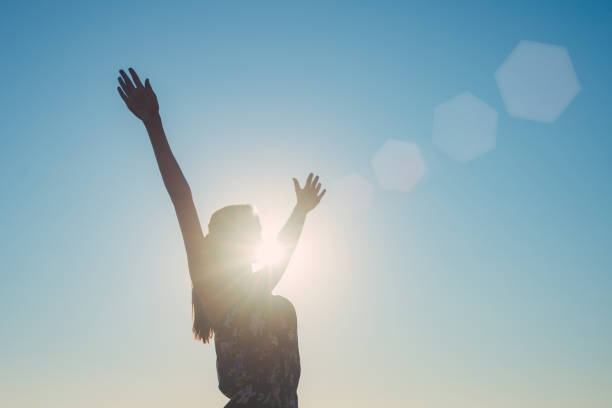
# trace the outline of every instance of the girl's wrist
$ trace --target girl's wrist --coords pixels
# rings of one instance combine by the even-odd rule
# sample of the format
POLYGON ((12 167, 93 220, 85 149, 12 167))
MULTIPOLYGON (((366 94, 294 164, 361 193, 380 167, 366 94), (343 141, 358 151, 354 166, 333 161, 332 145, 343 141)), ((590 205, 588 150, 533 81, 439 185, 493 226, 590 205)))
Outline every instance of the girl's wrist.
POLYGON ((299 203, 298 202, 295 206, 294 211, 298 214, 305 216, 310 211, 307 209, 299 203))
POLYGON ((161 123, 161 118, 158 112, 150 118, 144 119, 142 121, 146 128, 157 125, 161 123))

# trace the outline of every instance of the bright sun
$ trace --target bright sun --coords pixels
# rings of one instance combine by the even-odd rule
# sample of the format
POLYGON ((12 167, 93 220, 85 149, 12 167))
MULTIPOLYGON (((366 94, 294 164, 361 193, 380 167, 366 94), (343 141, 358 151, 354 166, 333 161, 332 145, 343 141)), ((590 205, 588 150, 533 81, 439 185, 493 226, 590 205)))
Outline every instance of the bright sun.
POLYGON ((255 266, 257 270, 260 267, 266 266, 273 265, 277 263, 282 259, 283 255, 283 250, 282 246, 278 243, 276 239, 272 238, 264 238, 261 244, 257 247, 256 252, 256 261, 255 266))

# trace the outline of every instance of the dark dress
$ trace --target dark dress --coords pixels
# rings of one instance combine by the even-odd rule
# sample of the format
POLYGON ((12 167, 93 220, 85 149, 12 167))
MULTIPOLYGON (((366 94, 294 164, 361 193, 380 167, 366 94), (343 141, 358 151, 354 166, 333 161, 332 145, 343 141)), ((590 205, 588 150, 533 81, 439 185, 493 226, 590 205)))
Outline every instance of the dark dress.
POLYGON ((241 407, 298 408, 297 388, 301 372, 297 333, 297 319, 295 310, 291 302, 285 298, 268 293, 257 291, 251 293, 236 304, 214 329, 214 337, 217 360, 217 371, 220 389, 230 400, 225 408, 241 407))

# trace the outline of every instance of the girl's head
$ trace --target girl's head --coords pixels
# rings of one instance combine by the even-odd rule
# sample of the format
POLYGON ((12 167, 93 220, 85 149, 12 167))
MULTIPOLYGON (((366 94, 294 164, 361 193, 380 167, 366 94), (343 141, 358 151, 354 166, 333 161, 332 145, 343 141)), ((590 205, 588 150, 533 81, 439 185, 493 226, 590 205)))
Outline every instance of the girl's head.
MULTIPOLYGON (((209 232, 205 239, 206 263, 207 267, 203 274, 210 274, 220 281, 230 278, 234 274, 249 270, 255 260, 256 249, 261 240, 262 229, 258 216, 251 205, 230 205, 217 210, 211 217, 209 224, 209 232)), ((197 280, 192 280, 192 300, 193 330, 195 338, 207 343, 212 336, 212 324, 208 319, 198 296, 197 280)))
POLYGON ((207 239, 213 248, 209 248, 208 256, 212 257, 213 263, 220 266, 229 267, 243 267, 250 266, 254 260, 256 247, 260 243, 262 230, 259 218, 254 209, 251 205, 246 204, 244 205, 232 205, 224 207, 216 211, 211 217, 209 224, 209 232, 207 239))

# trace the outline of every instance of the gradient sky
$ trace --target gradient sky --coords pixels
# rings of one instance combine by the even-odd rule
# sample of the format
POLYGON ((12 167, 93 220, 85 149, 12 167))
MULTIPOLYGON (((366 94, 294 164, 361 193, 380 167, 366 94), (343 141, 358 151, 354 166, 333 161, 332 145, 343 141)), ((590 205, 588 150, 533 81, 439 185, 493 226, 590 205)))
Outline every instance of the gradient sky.
POLYGON ((302 373, 299 394, 302 408, 439 407, 612 407, 612 182, 612 44, 612 9, 606 2, 530 1, 498 2, 292 2, 27 2, 3 3, 0 13, 1 74, 0 225, 0 407, 222 407, 226 400, 217 389, 214 348, 193 341, 190 329, 190 296, 186 260, 176 219, 158 172, 144 128, 128 111, 115 91, 117 69, 133 66, 157 91, 168 138, 192 188, 203 225, 214 210, 226 204, 249 202, 258 208, 267 231, 278 229, 295 201, 290 177, 317 171, 328 185, 352 172, 375 184, 371 208, 357 217, 334 207, 334 188, 310 216, 295 257, 276 292, 293 300, 298 312, 302 373), (582 90, 555 123, 544 124, 508 116, 494 78, 495 71, 521 39, 561 45, 569 50, 582 90), (468 90, 498 112, 497 149, 463 166, 451 160, 431 144, 433 111, 438 104, 468 90), (418 144, 427 163, 427 174, 410 194, 378 188, 369 160, 389 137, 418 144))

